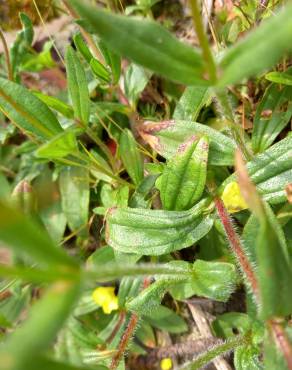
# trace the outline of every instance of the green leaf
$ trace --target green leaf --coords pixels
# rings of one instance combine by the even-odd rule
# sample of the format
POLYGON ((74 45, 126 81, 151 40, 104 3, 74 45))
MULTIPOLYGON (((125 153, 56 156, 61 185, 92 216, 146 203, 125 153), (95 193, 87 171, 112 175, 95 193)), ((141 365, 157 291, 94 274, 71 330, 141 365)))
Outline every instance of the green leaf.
POLYGON ((150 79, 153 73, 146 71, 143 67, 136 65, 132 63, 128 67, 125 72, 124 81, 124 87, 125 93, 129 101, 133 107, 135 107, 139 98, 141 93, 142 93, 150 79))
POLYGON ((292 38, 292 25, 291 21, 292 13, 292 5, 289 4, 277 14, 270 17, 248 35, 241 41, 237 43, 226 52, 220 64, 221 70, 221 76, 218 84, 220 87, 240 82, 244 78, 256 75, 275 65, 284 54, 292 51, 291 36, 292 38))
POLYGON ((206 235, 211 228, 213 223, 212 217, 203 214, 204 210, 208 204, 208 201, 203 200, 188 211, 183 211, 179 212, 171 211, 141 209, 121 208, 109 210, 107 217, 107 240, 109 245, 115 249, 122 252, 146 255, 161 255, 185 248, 189 247, 206 235))
POLYGON ((99 43, 99 47, 104 57, 106 62, 111 69, 112 75, 112 80, 113 84, 119 83, 118 82, 120 77, 121 71, 121 60, 120 56, 115 53, 111 50, 101 41, 99 43))
POLYGON ((79 0, 69 0, 71 4, 83 20, 82 25, 90 31, 94 31, 110 48, 120 55, 129 58, 134 62, 168 78, 186 84, 207 84, 203 79, 204 69, 201 55, 193 48, 185 44, 180 42, 169 32, 162 26, 155 22, 150 20, 128 17, 114 14, 96 7, 93 7, 79 0))
MULTIPOLYGON (((76 366, 66 363, 53 360, 49 358, 43 357, 38 357, 34 356, 33 359, 30 364, 30 370, 40 370, 38 369, 47 370, 93 370, 93 369, 93 368, 86 366, 87 367, 79 366, 81 365, 76 366)), ((108 370, 108 368, 104 366, 100 365, 95 365, 94 370, 108 370)))
POLYGON ((28 320, 10 336, 6 343, 2 344, 1 351, 2 365, 5 370, 19 369, 28 368, 33 357, 41 351, 45 350, 53 341, 58 331, 61 327, 69 314, 80 293, 80 284, 64 282, 58 282, 49 289, 41 300, 34 304, 30 312, 30 316, 28 320))
POLYGON ((252 145, 254 152, 261 152, 268 148, 282 130, 288 123, 292 115, 292 87, 286 87, 281 90, 277 84, 272 84, 266 91, 260 103, 257 108, 254 119, 252 139, 252 145), (268 117, 264 116, 268 113, 268 117))
POLYGON ((131 131, 125 128, 122 133, 120 140, 120 146, 119 148, 122 161, 128 173, 135 184, 138 185, 142 180, 144 176, 143 173, 143 159, 140 153, 133 135, 131 131))
POLYGON ((62 203, 62 208, 67 220, 69 226, 72 231, 78 231, 81 227, 85 228, 87 224, 88 219, 89 201, 89 176, 87 168, 65 166, 61 171, 59 180, 61 197, 62 203))
POLYGON ((276 218, 269 207, 265 206, 265 217, 259 220, 260 226, 256 243, 257 269, 257 273, 259 282, 261 302, 260 313, 262 319, 267 320, 273 317, 279 317, 289 315, 292 311, 292 297, 290 293, 290 284, 292 277, 292 271, 290 257, 287 250, 283 244, 284 236, 276 218), (278 235, 281 231, 281 236, 278 235))
MULTIPOLYGON (((292 182, 292 137, 288 137, 275 144, 264 152, 254 157, 253 160, 247 163, 247 168, 250 178, 257 187, 258 192, 262 197, 265 200, 271 204, 275 204, 283 202, 287 199, 285 188, 288 184, 292 182)), ((221 194, 228 183, 235 181, 237 175, 233 174, 225 180, 219 189, 219 193, 221 194)))
MULTIPOLYGON (((196 295, 206 297, 214 300, 226 302, 230 297, 230 295, 234 292, 237 278, 236 268, 233 264, 221 262, 211 262, 200 260, 196 260, 192 267, 192 276, 184 282, 178 282, 168 290, 175 299, 184 299, 196 295)), ((177 263, 171 262, 171 265, 177 263)), ((186 262, 178 262, 181 264, 186 262)))
POLYGON ((285 359, 280 349, 276 346, 272 336, 271 334, 267 332, 264 339, 264 369, 267 370, 275 370, 273 369, 282 370, 289 370, 285 359))
POLYGON ((87 63, 91 63, 90 62, 93 57, 90 50, 84 40, 82 35, 78 32, 73 36, 73 40, 76 47, 76 48, 79 52, 84 58, 87 62, 87 63))
POLYGON ((92 71, 100 80, 104 82, 109 83, 111 80, 110 74, 106 67, 96 59, 92 58, 90 62, 90 66, 92 71))
POLYGON ((235 266, 229 263, 217 262, 208 262, 201 260, 196 260, 193 265, 184 261, 174 261, 169 263, 169 267, 180 267, 186 272, 185 276, 177 277, 167 277, 157 278, 157 281, 152 284, 141 292, 138 296, 129 301, 126 305, 127 308, 140 314, 147 314, 160 305, 162 299, 167 291, 177 299, 184 299, 194 295, 201 296, 220 301, 227 301, 234 290, 237 276, 235 266))
POLYGON ((201 110, 210 98, 210 89, 205 86, 191 86, 186 88, 183 94, 180 99, 176 105, 173 115, 173 119, 178 120, 183 120, 196 121, 201 110))
POLYGON ((74 117, 74 112, 71 106, 67 104, 53 96, 46 95, 40 92, 34 92, 35 97, 36 96, 42 101, 49 107, 55 110, 60 113, 65 117, 71 119, 74 117))
POLYGON ((156 308, 150 313, 148 313, 144 316, 145 320, 153 326, 161 330, 171 333, 175 334, 179 334, 187 331, 188 329, 187 325, 184 319, 179 315, 174 312, 170 309, 161 305, 156 308))
POLYGON ((292 86, 292 75, 286 72, 270 72, 265 75, 265 78, 269 81, 274 82, 278 84, 289 85, 287 86, 292 86))
POLYGON ((55 116, 44 103, 25 88, 13 82, 0 78, 0 110, 22 131, 29 135, 42 141, 52 138, 55 135, 62 132, 62 129, 58 121, 55 116))
POLYGON ((32 22, 28 16, 24 12, 19 14, 20 21, 22 25, 22 31, 18 32, 15 40, 11 47, 10 52, 11 64, 14 78, 16 76, 18 70, 25 55, 31 52, 30 51, 31 45, 33 41, 34 35, 34 31, 32 22))
POLYGON ((75 117, 80 120, 84 124, 88 124, 89 118, 90 104, 89 93, 85 71, 81 62, 78 56, 72 48, 68 47, 66 55, 66 66, 68 81, 68 90, 72 101, 75 117))
POLYGON ((162 203, 164 209, 177 211, 191 208, 202 195, 205 186, 207 170, 208 150, 209 146, 207 137, 203 137, 198 140, 193 137, 179 147, 176 154, 169 160, 160 179, 160 196, 162 203))
POLYGON ((14 250, 17 254, 25 253, 37 262, 44 264, 53 266, 60 265, 75 265, 74 261, 61 249, 57 248, 42 229, 31 221, 24 215, 1 201, 0 202, 0 240, 8 247, 14 250))
POLYGON ((78 147, 75 134, 71 129, 70 131, 66 131, 54 137, 54 138, 47 142, 37 149, 36 153, 35 153, 38 158, 43 158, 56 159, 65 157, 70 154, 74 154, 74 153, 78 152, 78 147))
POLYGON ((189 121, 172 120, 168 121, 155 122, 147 121, 138 127, 138 130, 143 139, 156 151, 161 155, 167 159, 173 156, 176 152, 180 144, 181 144, 193 136, 199 138, 203 136, 207 136, 210 142, 209 161, 210 164, 218 166, 233 165, 234 159, 235 144, 231 139, 219 132, 205 125, 189 121))
POLYGON ((259 359, 260 353, 259 349, 252 346, 241 346, 236 349, 234 353, 234 359, 235 369, 238 370, 260 370, 264 369, 262 364, 259 359))

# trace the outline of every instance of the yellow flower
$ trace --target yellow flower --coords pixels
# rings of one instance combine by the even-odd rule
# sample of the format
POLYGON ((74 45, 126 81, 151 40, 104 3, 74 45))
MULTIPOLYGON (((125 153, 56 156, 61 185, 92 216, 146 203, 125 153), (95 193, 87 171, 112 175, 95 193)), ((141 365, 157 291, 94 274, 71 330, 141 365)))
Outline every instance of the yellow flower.
POLYGON ((244 199, 241 194, 239 186, 237 182, 234 181, 228 184, 227 184, 223 192, 222 197, 221 197, 228 212, 230 213, 234 213, 248 208, 248 207, 244 199))
POLYGON ((118 297, 114 294, 115 288, 113 287, 98 287, 93 291, 92 296, 93 300, 97 303, 97 305, 101 306, 105 314, 109 314, 113 311, 118 309, 118 297))
POLYGON ((160 368, 163 370, 168 370, 172 369, 172 359, 170 358, 165 358, 161 360, 160 364, 160 368))

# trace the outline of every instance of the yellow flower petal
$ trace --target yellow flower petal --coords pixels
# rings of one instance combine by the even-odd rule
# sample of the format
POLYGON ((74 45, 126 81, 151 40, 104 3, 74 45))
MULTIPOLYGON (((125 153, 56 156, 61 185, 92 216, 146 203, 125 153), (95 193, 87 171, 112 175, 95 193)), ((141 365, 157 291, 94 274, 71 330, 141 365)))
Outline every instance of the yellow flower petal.
POLYGON ((160 368, 163 370, 168 370, 172 369, 172 359, 170 358, 165 358, 161 360, 160 364, 160 368))
POLYGON ((222 197, 221 197, 226 208, 229 213, 234 213, 248 208, 248 207, 244 199, 241 194, 239 186, 237 182, 234 181, 228 184, 227 184, 223 192, 222 197))
POLYGON ((114 290, 115 292, 115 287, 98 287, 93 291, 92 296, 93 299, 97 305, 101 306, 105 314, 109 314, 113 311, 118 309, 118 297, 115 295, 114 290))

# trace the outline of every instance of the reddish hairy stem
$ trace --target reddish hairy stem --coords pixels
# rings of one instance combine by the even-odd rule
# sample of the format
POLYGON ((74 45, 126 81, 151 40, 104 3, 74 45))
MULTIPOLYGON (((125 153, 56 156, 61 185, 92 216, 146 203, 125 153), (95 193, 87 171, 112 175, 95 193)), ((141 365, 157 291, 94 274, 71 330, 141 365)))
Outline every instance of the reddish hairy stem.
POLYGON ((292 370, 292 348, 286 333, 281 323, 276 320, 278 319, 273 319, 268 322, 268 324, 273 335, 274 342, 275 342, 277 346, 281 351, 286 361, 287 366, 289 370, 292 370))
MULTIPOLYGON (((125 352, 136 328, 139 318, 137 314, 133 313, 130 318, 128 325, 122 337, 118 347, 117 352, 113 358, 110 367, 111 370, 115 370, 118 367, 119 363, 125 352)), ((143 289, 147 288, 150 284, 150 280, 149 278, 145 278, 143 282, 143 289)))
POLYGON ((232 250, 236 257, 242 270, 246 276, 247 279, 251 287, 255 297, 258 302, 259 300, 259 292, 258 283, 256 277, 248 259, 242 246, 240 239, 233 226, 229 215, 225 207, 223 202, 220 198, 216 197, 215 200, 215 206, 220 219, 222 223, 229 242, 232 250))
POLYGON ((119 330, 124 321, 125 317, 126 316, 124 311, 122 311, 119 316, 119 319, 112 332, 108 338, 107 341, 108 344, 110 344, 119 330))

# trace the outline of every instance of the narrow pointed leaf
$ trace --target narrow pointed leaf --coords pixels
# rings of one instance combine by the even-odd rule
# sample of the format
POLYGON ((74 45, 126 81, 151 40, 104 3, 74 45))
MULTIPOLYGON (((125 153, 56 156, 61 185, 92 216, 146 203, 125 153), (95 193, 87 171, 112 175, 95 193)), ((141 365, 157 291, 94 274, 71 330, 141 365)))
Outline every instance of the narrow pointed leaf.
POLYGON ((201 110, 207 102, 210 97, 210 89, 206 86, 188 86, 185 90, 179 101, 177 103, 173 115, 173 119, 178 120, 183 120, 196 121, 201 110))
POLYGON ((203 215, 204 209, 208 204, 208 201, 204 200, 188 211, 183 211, 179 212, 169 211, 125 208, 113 209, 108 213, 107 222, 107 238, 108 244, 118 251, 143 255, 160 255, 191 246, 205 235, 206 235, 211 228, 213 223, 211 216, 203 215))
POLYGON ((69 0, 70 3, 78 13, 82 19, 82 26, 95 33, 113 50, 120 55, 126 57, 139 64, 155 72, 173 80, 187 84, 207 84, 203 77, 204 71, 202 57, 195 49, 179 41, 168 32, 164 27, 153 21, 149 20, 132 17, 128 17, 114 14, 96 7, 91 6, 83 1, 77 0, 69 0))
POLYGON ((62 205, 62 208, 67 220, 69 226, 72 231, 78 231, 81 227, 85 229, 88 220, 89 202, 89 176, 87 168, 76 167, 72 167, 68 166, 63 168, 59 178, 60 184, 60 189, 62 205))
POLYGON ((234 159, 235 144, 231 139, 219 132, 207 126, 196 122, 176 120, 156 122, 147 121, 138 127, 138 130, 141 136, 154 150, 167 159, 173 156, 176 152, 180 144, 181 144, 193 136, 199 138, 203 136, 207 136, 210 144, 208 160, 210 164, 218 166, 233 165, 234 159))
POLYGON ((0 240, 8 247, 14 250, 15 252, 20 254, 25 253, 37 262, 54 266, 59 265, 74 265, 74 261, 61 249, 57 248, 47 235, 45 231, 41 230, 41 228, 29 220, 26 216, 2 202, 0 202, 0 240))
POLYGON ((277 14, 262 22, 258 28, 252 31, 241 41, 236 44, 227 51, 220 64, 222 71, 218 86, 224 86, 239 82, 243 79, 260 73, 277 63, 284 54, 292 51, 291 36, 292 38, 292 25, 291 21, 292 13, 292 5, 289 4, 277 14))
POLYGON ((22 86, 10 81, 0 78, 0 109, 20 130, 33 137, 42 141, 52 138, 55 135, 62 132, 62 129, 57 119, 47 106, 32 93, 22 86))
POLYGON ((138 185, 142 181, 143 177, 143 159, 140 153, 135 140, 131 131, 126 129, 122 133, 120 141, 120 153, 122 161, 128 173, 135 184, 138 185))
POLYGON ((61 114, 65 117, 71 119, 74 117, 74 112, 72 107, 57 98, 53 96, 46 95, 42 93, 38 92, 34 92, 35 97, 36 96, 42 101, 49 107, 55 110, 61 114))
POLYGON ((42 299, 36 303, 31 310, 29 319, 9 337, 8 341, 2 345, 0 352, 4 369, 10 370, 28 368, 29 364, 33 357, 41 351, 44 351, 53 341, 58 331, 71 311, 74 303, 76 302, 80 292, 80 285, 75 283, 62 282, 58 282, 50 288, 42 299))
POLYGON ((41 146, 36 152, 36 156, 40 158, 44 158, 55 159, 64 157, 70 154, 74 154, 74 153, 78 152, 78 148, 75 133, 71 131, 64 131, 64 132, 56 136, 52 139, 46 143, 41 146))
POLYGON ((274 82, 278 84, 289 85, 287 86, 292 86, 292 77, 291 73, 283 72, 271 72, 267 74, 266 73, 265 78, 269 81, 274 82))
POLYGON ((162 203, 164 209, 177 211, 191 208, 201 196, 203 192, 206 180, 208 153, 208 141, 207 137, 203 137, 198 140, 192 138, 187 142, 183 143, 178 149, 177 153, 169 160, 162 174, 160 182, 160 196, 162 203))
POLYGON ((85 71, 81 62, 78 56, 73 49, 69 47, 66 54, 66 66, 68 81, 68 88, 70 96, 72 101, 75 117, 85 124, 87 124, 89 119, 90 103, 89 97, 89 93, 85 71))
POLYGON ((280 89, 279 85, 273 83, 266 91, 264 96, 257 109, 254 119, 252 141, 252 145, 254 152, 261 152, 270 146, 281 131, 288 123, 292 115, 292 87, 287 87, 280 89), (267 118, 265 115, 266 111, 269 115, 267 118))

